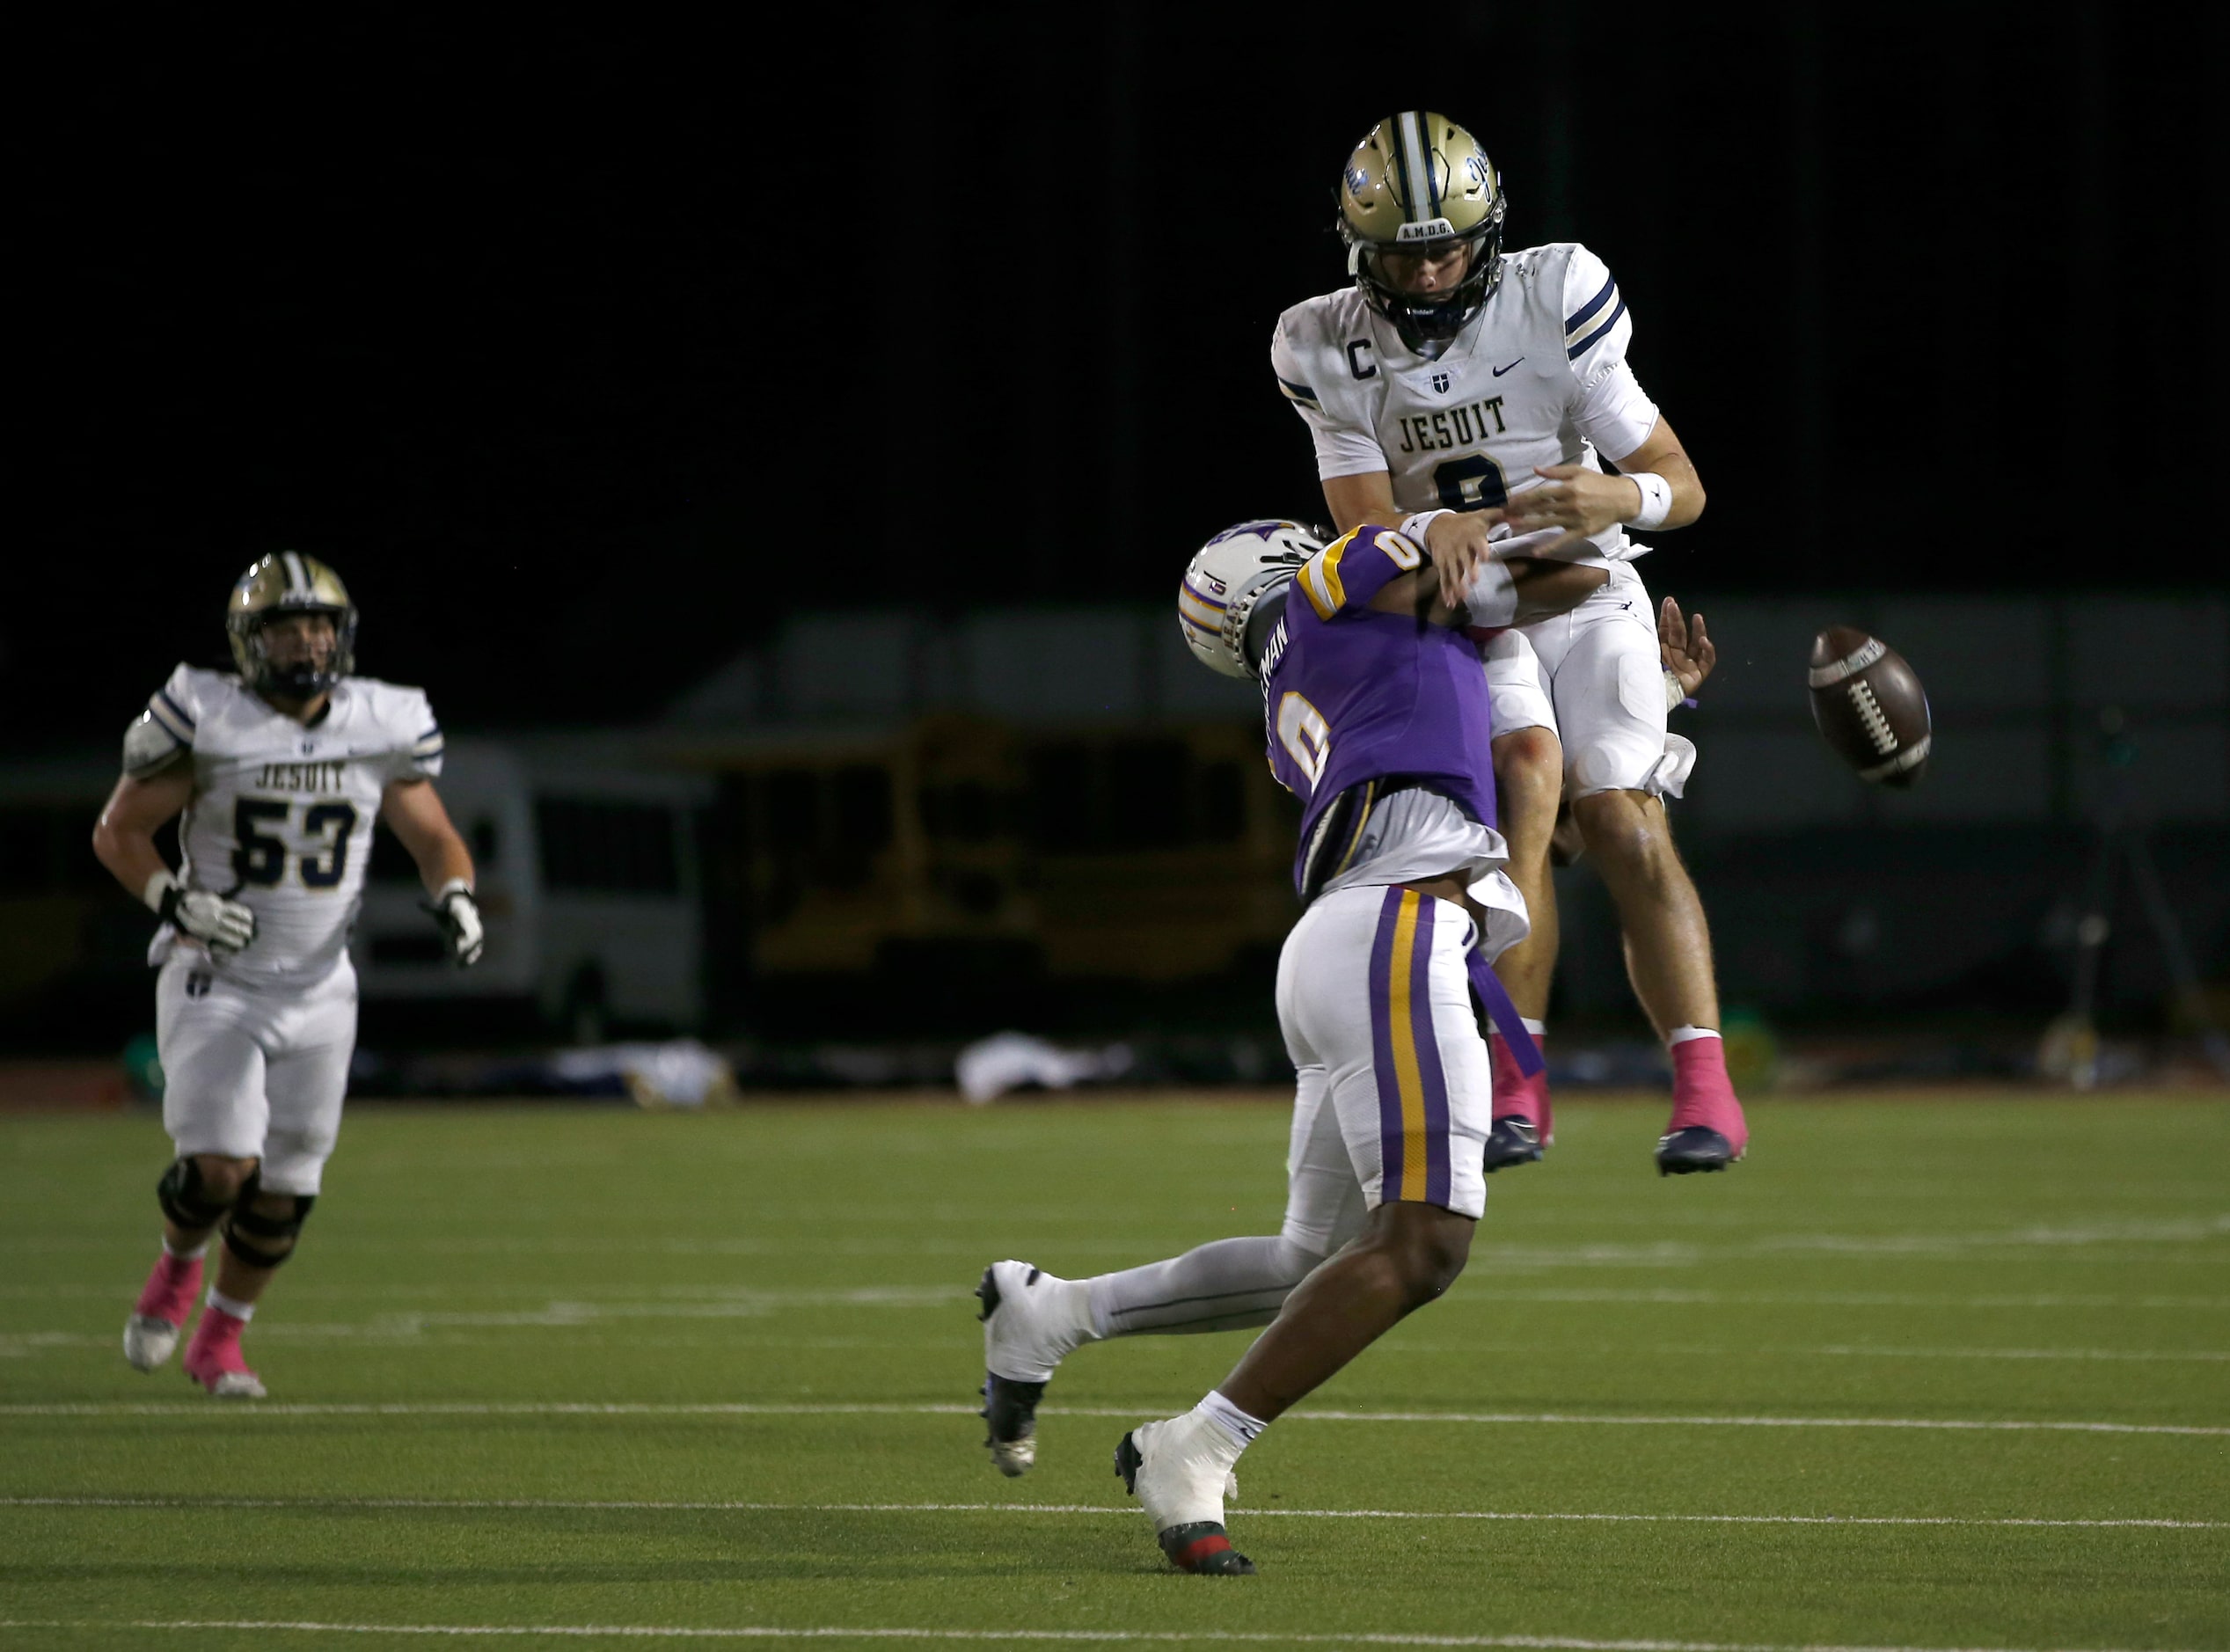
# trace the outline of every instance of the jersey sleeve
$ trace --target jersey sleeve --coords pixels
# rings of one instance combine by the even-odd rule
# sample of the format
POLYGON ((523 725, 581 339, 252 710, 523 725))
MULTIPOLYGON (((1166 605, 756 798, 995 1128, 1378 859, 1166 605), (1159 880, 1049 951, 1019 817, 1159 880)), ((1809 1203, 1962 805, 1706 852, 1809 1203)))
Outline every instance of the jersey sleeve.
POLYGON ((1573 245, 1566 263, 1562 303, 1565 318, 1565 342, 1569 369, 1583 391, 1624 362, 1632 333, 1632 322, 1616 280, 1601 259, 1583 245, 1573 245))
POLYGON ((437 778, 442 770, 445 740, 424 691, 415 688, 393 689, 396 703, 389 715, 398 741, 391 752, 387 779, 390 784, 437 778))
POLYGON ((1581 394, 1575 424, 1599 453, 1606 454, 1615 461, 1634 452, 1647 441, 1658 422, 1659 410, 1627 363, 1620 362, 1581 394))
POLYGON ((1351 418, 1326 379, 1331 362, 1326 352, 1307 347, 1310 321, 1298 308, 1283 315, 1274 333, 1271 351, 1273 370, 1281 391, 1309 428, 1315 446, 1320 479, 1388 470, 1387 459, 1372 429, 1351 418))
POLYGON ((201 712, 200 697, 192 669, 182 662, 149 700, 146 709, 128 727, 123 744, 123 765, 126 775, 136 779, 151 776, 192 749, 201 712))
POLYGON ((1415 542, 1396 530, 1366 523, 1323 549, 1301 567, 1295 582, 1320 619, 1329 622, 1343 612, 1365 610, 1374 596, 1394 577, 1417 569, 1424 560, 1424 552, 1415 542))
POLYGON ((1573 245, 1566 265, 1563 297, 1568 360, 1576 382, 1575 424, 1597 450, 1615 459, 1635 451, 1648 438, 1658 419, 1658 407, 1641 387, 1627 358, 1634 325, 1615 278, 1601 259, 1583 245, 1573 245))

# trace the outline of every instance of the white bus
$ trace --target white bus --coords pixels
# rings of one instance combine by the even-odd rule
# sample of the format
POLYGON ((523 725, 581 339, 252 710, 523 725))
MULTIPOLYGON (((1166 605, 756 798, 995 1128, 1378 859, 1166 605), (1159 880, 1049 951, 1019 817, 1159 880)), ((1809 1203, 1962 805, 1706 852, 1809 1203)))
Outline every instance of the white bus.
POLYGON ((603 1042, 613 1027, 687 1032, 700 1026, 703 1011, 703 914, 697 829, 712 786, 704 778, 632 767, 625 745, 602 738, 497 741, 451 738, 439 786, 446 808, 473 853, 487 947, 479 966, 461 972, 450 962, 408 856, 384 829, 376 835, 369 879, 351 946, 366 1001, 481 1001, 530 1009, 541 1022, 578 1045, 603 1042))

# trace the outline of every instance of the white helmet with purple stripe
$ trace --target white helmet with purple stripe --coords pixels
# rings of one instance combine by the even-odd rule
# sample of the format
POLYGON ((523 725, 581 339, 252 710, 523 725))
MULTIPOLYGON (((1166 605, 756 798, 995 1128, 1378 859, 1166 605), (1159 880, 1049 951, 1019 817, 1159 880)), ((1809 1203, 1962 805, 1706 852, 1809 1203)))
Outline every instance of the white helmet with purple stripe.
POLYGON ((1193 556, 1183 578, 1179 602, 1180 629, 1195 656, 1220 674, 1253 680, 1257 675, 1247 647, 1248 623, 1265 597, 1283 590, 1304 564, 1324 547, 1304 524, 1283 519, 1243 522, 1216 535, 1193 556))

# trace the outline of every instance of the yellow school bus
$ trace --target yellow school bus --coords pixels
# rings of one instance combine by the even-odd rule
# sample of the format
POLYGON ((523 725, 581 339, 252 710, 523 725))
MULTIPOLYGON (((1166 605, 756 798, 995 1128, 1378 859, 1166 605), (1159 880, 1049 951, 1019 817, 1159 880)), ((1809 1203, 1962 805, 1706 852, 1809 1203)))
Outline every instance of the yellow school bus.
POLYGON ((1260 726, 1250 721, 1135 727, 1020 728, 972 717, 943 715, 896 731, 703 742, 675 754, 720 779, 706 852, 713 902, 746 917, 755 976, 869 972, 903 954, 967 956, 968 945, 1006 948, 1050 976, 1166 983, 1222 973, 1251 947, 1276 947, 1296 915, 1288 877, 1298 808, 1269 773, 1260 726))

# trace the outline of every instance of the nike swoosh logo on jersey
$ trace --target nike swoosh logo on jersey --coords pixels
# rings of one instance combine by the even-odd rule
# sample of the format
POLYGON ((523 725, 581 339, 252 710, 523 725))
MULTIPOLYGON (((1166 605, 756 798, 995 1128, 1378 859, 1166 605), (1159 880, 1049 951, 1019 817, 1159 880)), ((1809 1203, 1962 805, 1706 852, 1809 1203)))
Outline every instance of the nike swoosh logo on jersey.
POLYGON ((1522 355, 1505 366, 1494 368, 1492 371, 1492 376, 1498 378, 1527 358, 1522 355))

